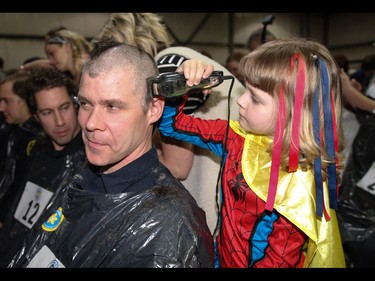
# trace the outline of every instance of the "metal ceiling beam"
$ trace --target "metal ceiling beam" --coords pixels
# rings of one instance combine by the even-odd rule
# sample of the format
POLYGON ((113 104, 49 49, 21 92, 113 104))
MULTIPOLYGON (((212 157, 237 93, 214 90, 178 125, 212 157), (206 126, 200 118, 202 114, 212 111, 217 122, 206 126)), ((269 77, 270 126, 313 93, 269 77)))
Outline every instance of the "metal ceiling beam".
POLYGON ((186 46, 187 45, 191 43, 191 42, 199 31, 200 31, 209 18, 211 17, 212 13, 207 13, 200 23, 197 25, 195 29, 186 41, 184 42, 186 46))

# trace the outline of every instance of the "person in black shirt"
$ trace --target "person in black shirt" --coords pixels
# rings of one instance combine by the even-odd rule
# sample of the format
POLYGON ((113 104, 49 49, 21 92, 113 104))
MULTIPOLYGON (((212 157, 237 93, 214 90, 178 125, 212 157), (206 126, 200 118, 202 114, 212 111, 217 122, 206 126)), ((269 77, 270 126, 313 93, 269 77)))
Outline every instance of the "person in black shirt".
MULTIPOLYGON (((18 72, 13 72, 2 79, 0 83, 0 110, 8 127, 1 135, 2 139, 2 145, 0 155, 0 207, 6 199, 15 192, 15 187, 21 181, 25 173, 27 159, 30 157, 30 151, 42 129, 33 119, 26 102, 26 95, 25 82, 28 78, 28 74, 18 72)), ((0 214, 0 230, 1 228, 1 212, 0 214)))
MULTIPOLYGON (((70 182, 60 190, 52 205, 33 227, 32 231, 9 263, 8 267, 159 267, 167 268, 178 267, 213 267, 213 239, 205 219, 205 214, 185 188, 158 159, 156 151, 152 144, 152 134, 155 124, 161 117, 164 106, 164 98, 154 97, 147 89, 146 79, 157 75, 158 71, 152 57, 135 47, 109 40, 104 40, 97 43, 83 69, 78 96, 80 106, 78 117, 88 162, 80 166, 70 182)), ((200 78, 189 72, 192 80, 200 78)))
POLYGON ((2 221, 3 227, 0 232, 0 267, 6 266, 11 256, 12 250, 16 248, 47 206, 53 201, 55 192, 68 181, 78 164, 85 159, 84 148, 77 117, 78 104, 75 98, 77 90, 72 79, 55 69, 42 68, 31 70, 29 79, 25 83, 28 94, 26 100, 31 112, 43 128, 45 135, 39 138, 31 150, 27 169, 20 185, 0 207, 1 213, 4 214, 2 221))

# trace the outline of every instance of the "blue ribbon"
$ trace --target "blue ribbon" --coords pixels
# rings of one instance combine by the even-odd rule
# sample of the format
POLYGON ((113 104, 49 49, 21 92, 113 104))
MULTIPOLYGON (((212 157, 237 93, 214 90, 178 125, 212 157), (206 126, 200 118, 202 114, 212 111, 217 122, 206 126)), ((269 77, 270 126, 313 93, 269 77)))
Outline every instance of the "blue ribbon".
MULTIPOLYGON (((318 57, 317 64, 317 68, 320 69, 321 88, 324 119, 324 129, 325 141, 327 156, 335 161, 334 130, 331 104, 330 95, 329 78, 327 66, 324 60, 318 57)), ((317 203, 316 209, 317 215, 322 216, 323 210, 323 190, 321 168, 321 158, 319 157, 314 160, 314 167, 316 190, 316 197, 317 203)), ((327 168, 329 199, 330 207, 335 209, 337 208, 336 183, 336 163, 329 163, 327 168)), ((313 108, 313 123, 314 137, 316 142, 320 147, 319 108, 319 89, 316 89, 313 108)))

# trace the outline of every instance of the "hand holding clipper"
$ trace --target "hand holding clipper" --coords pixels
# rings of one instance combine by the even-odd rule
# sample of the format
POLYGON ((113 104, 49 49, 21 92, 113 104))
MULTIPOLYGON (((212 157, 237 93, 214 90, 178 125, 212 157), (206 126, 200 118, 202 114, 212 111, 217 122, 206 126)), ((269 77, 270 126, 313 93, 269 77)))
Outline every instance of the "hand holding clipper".
POLYGON ((200 84, 191 86, 188 86, 186 82, 187 81, 183 74, 176 72, 164 73, 156 77, 151 77, 147 79, 147 84, 148 90, 152 92, 153 96, 162 96, 166 98, 174 98, 186 95, 195 92, 210 89, 219 85, 223 82, 223 71, 215 71, 207 78, 201 80, 200 84))

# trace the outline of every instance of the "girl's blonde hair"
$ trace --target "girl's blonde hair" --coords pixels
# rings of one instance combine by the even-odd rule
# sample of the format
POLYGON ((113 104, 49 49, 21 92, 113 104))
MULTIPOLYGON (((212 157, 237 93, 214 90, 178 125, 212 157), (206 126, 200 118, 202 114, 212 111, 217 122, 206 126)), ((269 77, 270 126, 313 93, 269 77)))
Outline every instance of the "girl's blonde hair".
POLYGON ((72 51, 72 56, 74 69, 70 70, 71 74, 75 77, 81 71, 83 63, 87 58, 89 54, 92 49, 92 45, 85 37, 78 33, 67 29, 60 29, 55 32, 50 32, 46 38, 45 45, 52 44, 70 44, 72 51))
MULTIPOLYGON (((337 163, 337 175, 342 167, 343 153, 343 135, 341 123, 341 111, 342 107, 339 70, 328 49, 319 43, 301 38, 289 38, 270 41, 260 46, 241 60, 240 66, 243 71, 244 78, 247 83, 270 94, 278 105, 281 86, 284 93, 286 119, 282 145, 280 167, 288 171, 290 146, 292 141, 292 129, 293 111, 295 99, 298 67, 300 63, 305 63, 305 81, 304 98, 302 110, 299 144, 299 155, 298 162, 302 170, 312 169, 314 165, 314 158, 321 157, 323 181, 327 179, 326 169, 329 163, 337 163), (327 155, 325 135, 321 133, 320 145, 318 145, 314 137, 313 122, 314 93, 319 92, 319 115, 320 131, 324 132, 325 124, 323 116, 322 95, 321 67, 318 62, 324 62, 328 70, 329 90, 333 98, 333 112, 335 117, 338 140, 338 149, 334 160, 327 155), (298 55, 300 59, 291 59, 298 55)), ((269 147, 270 153, 273 147, 269 147)))
POLYGON ((105 24, 99 35, 92 40, 93 45, 101 39, 113 39, 118 42, 127 44, 138 47, 140 49, 146 52, 153 57, 159 52, 171 45, 171 40, 168 34, 167 29, 163 22, 163 20, 159 15, 152 13, 113 13, 105 24))

